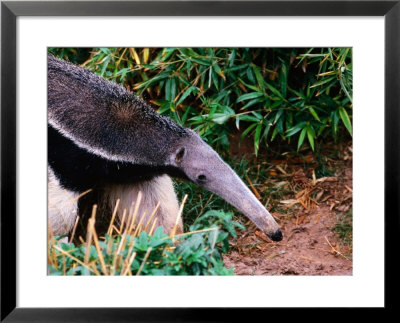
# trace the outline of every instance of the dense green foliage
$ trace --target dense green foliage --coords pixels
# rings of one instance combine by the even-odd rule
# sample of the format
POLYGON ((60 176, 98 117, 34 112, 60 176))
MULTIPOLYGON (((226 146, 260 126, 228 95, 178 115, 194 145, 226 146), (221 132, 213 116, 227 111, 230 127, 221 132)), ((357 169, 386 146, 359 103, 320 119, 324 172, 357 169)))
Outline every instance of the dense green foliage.
POLYGON ((348 134, 352 135, 352 48, 152 48, 82 48, 76 49, 52 48, 48 50, 55 55, 82 65, 110 80, 120 83, 152 103, 160 113, 167 115, 180 124, 196 130, 208 142, 219 149, 227 149, 229 144, 229 135, 237 128, 243 136, 252 135, 255 153, 273 141, 279 140, 294 144, 297 149, 308 143, 313 150, 321 138, 330 137, 337 140, 341 129, 347 129, 348 134))
MULTIPOLYGON (((49 48, 50 52, 57 56, 88 68, 107 79, 123 85, 129 90, 151 103, 158 112, 168 116, 178 123, 195 130, 214 148, 220 151, 227 150, 231 134, 238 132, 243 136, 251 136, 255 154, 273 144, 285 143, 293 146, 294 150, 309 146, 319 156, 320 145, 324 138, 336 140, 352 134, 352 49, 346 48, 49 48)), ((147 251, 151 248, 144 266, 140 271, 140 275, 214 275, 233 274, 232 269, 224 268, 221 255, 228 251, 228 236, 235 236, 235 229, 244 227, 231 219, 234 213, 215 210, 233 210, 225 201, 189 182, 180 181, 177 190, 179 199, 188 194, 184 215, 185 231, 195 231, 218 226, 218 230, 207 231, 180 236, 177 245, 158 228, 153 237, 143 232, 135 239, 135 244, 130 253, 137 252, 130 268, 131 274, 135 275, 143 263, 147 251)), ((245 182, 248 177, 256 188, 262 188, 262 196, 268 196, 268 200, 263 202, 269 210, 278 208, 283 189, 277 186, 266 187, 268 164, 253 165, 246 160, 225 155, 224 158, 245 182)), ((96 274, 56 250, 58 267, 49 266, 50 273, 54 275, 65 274, 69 275, 96 274)), ((115 251, 121 240, 121 236, 107 236, 101 243, 104 260, 110 270, 115 264, 115 251)), ((86 251, 84 245, 64 244, 60 242, 59 247, 82 261, 86 251)), ((90 259, 95 262, 98 272, 102 273, 96 248, 92 245, 90 259)), ((323 166, 322 160, 316 170, 316 175, 325 176, 331 175, 323 166)), ((129 241, 121 252, 123 260, 129 257, 129 241)), ((350 227, 346 224, 334 229, 340 234, 350 227)), ((120 274, 124 267, 116 267, 114 274, 120 274)))
POLYGON ((98 250, 94 245, 90 245, 90 254, 86 263, 85 258, 87 244, 82 244, 77 246, 72 243, 59 242, 61 237, 55 237, 55 241, 49 240, 50 264, 48 268, 50 275, 96 275, 105 273, 115 275, 233 275, 233 268, 229 269, 225 267, 222 258, 222 253, 227 253, 229 248, 228 241, 229 236, 236 237, 236 229, 244 229, 241 225, 232 220, 233 214, 220 211, 209 211, 195 221, 186 234, 177 236, 173 239, 163 232, 162 226, 156 229, 155 233, 150 235, 143 231, 136 237, 128 235, 124 241, 121 235, 114 236, 105 235, 105 241, 99 241, 100 250, 104 265, 99 260, 98 250), (133 259, 130 264, 131 256, 133 259))

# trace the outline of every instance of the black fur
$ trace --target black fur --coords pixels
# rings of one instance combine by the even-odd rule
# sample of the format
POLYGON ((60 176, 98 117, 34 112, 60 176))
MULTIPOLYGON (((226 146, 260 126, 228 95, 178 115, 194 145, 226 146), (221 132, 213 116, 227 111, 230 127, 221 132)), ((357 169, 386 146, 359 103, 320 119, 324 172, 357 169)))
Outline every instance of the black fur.
POLYGON ((133 184, 140 181, 149 180, 159 175, 166 174, 176 177, 186 178, 185 174, 177 168, 172 166, 155 166, 122 162, 111 161, 91 153, 75 145, 73 141, 63 136, 49 124, 48 129, 48 162, 63 187, 69 190, 77 192, 82 192, 88 189, 100 188, 107 184, 133 184))

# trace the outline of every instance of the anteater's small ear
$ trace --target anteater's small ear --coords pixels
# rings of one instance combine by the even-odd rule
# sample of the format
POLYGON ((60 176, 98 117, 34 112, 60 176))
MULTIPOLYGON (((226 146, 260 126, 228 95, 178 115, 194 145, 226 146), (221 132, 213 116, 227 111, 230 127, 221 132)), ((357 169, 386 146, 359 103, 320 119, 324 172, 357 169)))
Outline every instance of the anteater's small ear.
POLYGON ((186 153, 186 149, 183 147, 181 147, 176 150, 176 151, 171 157, 171 161, 173 165, 179 166, 184 158, 186 153))
POLYGON ((186 153, 186 151, 184 147, 181 147, 178 151, 176 155, 175 160, 177 164, 180 164, 184 157, 186 153))

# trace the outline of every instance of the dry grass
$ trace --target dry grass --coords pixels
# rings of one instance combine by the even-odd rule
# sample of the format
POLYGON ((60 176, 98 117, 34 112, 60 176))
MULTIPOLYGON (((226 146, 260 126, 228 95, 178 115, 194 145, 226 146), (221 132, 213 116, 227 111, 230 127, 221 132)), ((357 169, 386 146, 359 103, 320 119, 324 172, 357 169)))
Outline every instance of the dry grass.
MULTIPOLYGON (((95 275, 103 275, 107 276, 112 275, 132 275, 131 266, 137 255, 134 250, 136 238, 140 236, 142 232, 146 232, 150 237, 153 234, 157 223, 157 218, 155 216, 160 204, 159 202, 146 221, 144 221, 145 213, 140 213, 140 206, 143 195, 139 192, 137 199, 131 206, 128 213, 125 209, 120 223, 116 225, 116 215, 121 201, 117 200, 108 228, 106 235, 99 237, 95 227, 97 211, 97 205, 93 206, 92 213, 87 225, 86 238, 79 237, 85 252, 83 260, 78 259, 73 253, 76 249, 73 241, 79 219, 77 218, 68 241, 69 246, 73 250, 66 250, 60 245, 61 241, 57 241, 49 228, 48 247, 48 265, 52 266, 59 271, 62 269, 63 276, 66 274, 66 257, 73 261, 73 267, 81 266, 87 269, 91 273, 95 275), (91 251, 95 248, 97 256, 94 260, 91 251), (106 261, 103 255, 112 257, 112 261, 106 261)), ((216 227, 176 234, 178 224, 181 217, 187 196, 185 196, 180 206, 179 212, 176 219, 174 227, 169 235, 160 240, 171 240, 174 244, 170 245, 166 245, 163 254, 168 251, 173 251, 179 238, 193 234, 218 230, 216 227)), ((152 251, 150 246, 146 251, 136 275, 140 275, 152 251)), ((215 246, 216 233, 211 247, 215 246)))

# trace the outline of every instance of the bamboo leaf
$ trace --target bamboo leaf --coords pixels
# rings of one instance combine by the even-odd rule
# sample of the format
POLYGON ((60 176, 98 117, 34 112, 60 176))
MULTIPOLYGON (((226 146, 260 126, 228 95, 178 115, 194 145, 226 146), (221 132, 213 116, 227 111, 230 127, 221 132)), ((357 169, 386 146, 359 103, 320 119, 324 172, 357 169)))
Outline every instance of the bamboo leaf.
POLYGON ((257 98, 249 101, 247 101, 249 102, 245 104, 240 110, 245 110, 251 106, 252 106, 263 101, 262 98, 257 98))
POLYGON ((214 113, 212 117, 212 121, 215 123, 219 124, 223 125, 222 124, 226 123, 227 120, 235 114, 233 113, 214 113))
POLYGON ((213 66, 218 75, 222 78, 223 78, 224 81, 226 81, 226 78, 224 74, 218 64, 214 64, 213 66))
POLYGON ((256 156, 257 156, 259 148, 260 138, 260 136, 262 128, 262 124, 260 123, 258 123, 255 131, 254 144, 254 148, 256 156))
POLYGON ((278 120, 279 120, 282 115, 284 111, 283 109, 279 109, 277 113, 276 114, 274 121, 275 124, 278 120))
POLYGON ((307 130, 306 126, 305 128, 303 128, 300 134, 298 142, 298 146, 297 150, 299 150, 302 145, 304 141, 304 140, 307 130))
POLYGON ((100 75, 103 76, 108 66, 110 60, 110 56, 107 56, 103 64, 100 75))
POLYGON ((260 92, 261 93, 260 89, 257 86, 249 84, 245 82, 241 79, 239 77, 239 81, 247 87, 251 89, 256 92, 260 92))
POLYGON ((254 65, 252 65, 255 76, 258 84, 260 88, 260 89, 264 90, 265 88, 264 81, 264 77, 263 77, 261 72, 258 66, 254 65))
POLYGON ((255 99, 253 98, 258 98, 264 95, 263 93, 259 92, 250 92, 252 93, 247 93, 243 95, 240 96, 236 101, 236 102, 240 102, 246 100, 255 99))
POLYGON ((170 97, 171 101, 174 101, 176 96, 177 88, 176 79, 174 76, 171 80, 171 95, 170 97))
POLYGON ((265 139, 263 140, 267 140, 267 138, 269 131, 271 127, 271 126, 268 120, 265 123, 265 129, 262 136, 265 139))
POLYGON ((313 151, 314 151, 314 142, 315 134, 314 130, 311 126, 307 126, 306 128, 307 130, 307 134, 310 145, 313 151))
POLYGON ((288 75, 288 68, 286 64, 282 59, 282 64, 280 76, 280 86, 282 95, 286 98, 287 94, 288 75))
POLYGON ((236 50, 234 49, 233 48, 231 54, 230 54, 228 59, 229 65, 229 67, 232 67, 234 64, 235 59, 236 55, 236 50))
POLYGON ((241 138, 242 139, 254 128, 256 127, 258 123, 254 123, 252 124, 242 133, 241 138))
POLYGON ((351 103, 352 103, 352 97, 348 91, 342 79, 338 80, 340 81, 340 84, 347 97, 348 97, 351 103))
POLYGON ((331 81, 336 79, 336 76, 331 76, 333 77, 324 78, 324 79, 319 81, 315 83, 311 86, 310 85, 310 89, 316 87, 327 83, 331 81))
POLYGON ((287 132, 286 136, 289 137, 290 137, 297 133, 301 130, 303 129, 306 124, 306 122, 301 122, 299 123, 295 126, 287 130, 287 132))
POLYGON ((308 106, 308 108, 313 117, 318 121, 321 122, 319 117, 315 110, 312 108, 314 107, 308 106))
POLYGON ((237 115, 237 118, 241 120, 240 121, 257 122, 261 121, 260 120, 260 119, 254 116, 248 115, 237 115))
POLYGON ((165 99, 168 101, 172 100, 171 99, 171 79, 167 79, 165 86, 165 99))
POLYGON ((196 90, 196 87, 194 86, 189 87, 183 94, 182 94, 177 103, 177 106, 181 104, 192 92, 196 90))
POLYGON ((279 90, 278 90, 270 84, 266 82, 265 83, 266 85, 270 91, 279 97, 279 98, 284 99, 284 98, 280 92, 279 90))
POLYGON ((209 61, 205 60, 192 57, 191 56, 191 60, 201 65, 205 66, 209 66, 211 65, 209 61))
POLYGON ((350 135, 352 135, 352 125, 349 117, 344 107, 339 107, 339 115, 348 131, 349 131, 350 135))
POLYGON ((300 55, 301 59, 300 60, 296 66, 296 67, 300 65, 303 60, 309 55, 314 48, 312 48, 308 50, 306 54, 304 54, 300 55))

